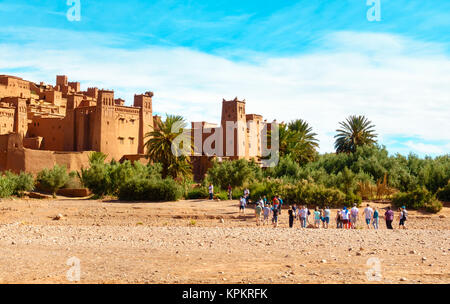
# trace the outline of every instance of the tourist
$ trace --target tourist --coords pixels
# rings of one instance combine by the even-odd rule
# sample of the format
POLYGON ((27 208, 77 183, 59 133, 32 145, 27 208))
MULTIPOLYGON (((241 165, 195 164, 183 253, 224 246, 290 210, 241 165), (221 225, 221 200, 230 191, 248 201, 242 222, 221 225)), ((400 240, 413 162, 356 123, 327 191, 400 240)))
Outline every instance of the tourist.
POLYGON ((338 229, 343 228, 343 222, 341 216, 341 211, 339 210, 337 210, 336 217, 336 228, 338 229))
POLYGON ((231 185, 228 185, 228 190, 227 188, 228 196, 229 200, 232 200, 232 189, 231 185))
POLYGON ((308 209, 307 209, 305 205, 300 209, 299 213, 300 221, 301 228, 306 228, 307 218, 308 209))
POLYGON ((387 229, 393 229, 392 224, 392 223, 394 219, 394 212, 392 211, 390 205, 388 208, 387 206, 387 211, 385 213, 385 217, 386 225, 387 229))
POLYGON ((367 204, 367 206, 364 210, 366 225, 367 223, 367 228, 370 229, 370 223, 372 219, 372 217, 374 213, 373 209, 371 208, 369 204, 367 204))
POLYGON ((344 207, 340 214, 341 214, 341 218, 343 226, 344 229, 348 229, 350 227, 349 222, 349 212, 347 208, 347 207, 344 206, 344 207))
POLYGON ((274 226, 275 229, 278 225, 278 219, 279 209, 274 207, 272 209, 272 222, 274 226))
POLYGON ((241 210, 244 215, 245 213, 245 211, 246 201, 244 197, 240 197, 239 209, 239 213, 241 213, 241 210))
POLYGON ((405 224, 405 222, 407 219, 408 214, 405 206, 402 206, 401 210, 400 211, 400 217, 399 228, 401 228, 406 229, 405 224))
POLYGON ((288 210, 289 218, 289 227, 292 228, 294 223, 295 216, 295 212, 292 208, 288 210))
POLYGON ((327 205, 323 211, 323 228, 329 229, 328 228, 330 220, 331 212, 331 211, 327 205))
POLYGON ((351 219, 351 227, 352 229, 356 229, 356 226, 358 218, 359 211, 357 207, 357 204, 354 204, 350 211, 351 219))
POLYGON ((267 205, 268 203, 267 197, 264 195, 263 197, 264 205, 267 205))
POLYGON ((249 202, 249 198, 250 192, 248 188, 247 187, 244 191, 244 197, 246 201, 247 204, 249 202))
POLYGON ((209 200, 213 200, 214 188, 212 184, 210 182, 209 186, 208 191, 209 189, 209 200))
POLYGON ((273 201, 272 199, 272 203, 273 207, 278 209, 279 207, 279 199, 278 201, 277 196, 274 196, 273 201))
POLYGON ((281 197, 277 195, 277 198, 279 202, 279 213, 281 216, 282 204, 283 206, 283 201, 281 197))
POLYGON ((271 210, 270 206, 267 204, 266 204, 263 209, 263 225, 268 224, 268 220, 271 210))
POLYGON ((255 211, 256 223, 258 227, 260 225, 261 215, 262 208, 260 204, 258 203, 255 207, 255 211))
POLYGON ((314 228, 320 228, 320 220, 321 214, 318 207, 316 206, 314 213, 314 228))
POLYGON ((374 228, 374 229, 378 229, 379 223, 379 213, 377 208, 375 206, 375 209, 373 215, 372 224, 374 228))

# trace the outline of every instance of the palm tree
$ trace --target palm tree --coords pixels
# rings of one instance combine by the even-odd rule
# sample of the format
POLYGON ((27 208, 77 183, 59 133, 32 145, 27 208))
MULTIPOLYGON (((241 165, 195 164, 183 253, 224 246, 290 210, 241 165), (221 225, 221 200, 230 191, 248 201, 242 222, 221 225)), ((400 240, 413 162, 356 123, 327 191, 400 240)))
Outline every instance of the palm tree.
POLYGON ((305 163, 311 161, 316 157, 318 145, 318 141, 316 138, 317 134, 313 133, 312 129, 307 122, 300 119, 296 119, 288 124, 281 123, 279 129, 279 144, 280 156, 289 155, 298 163, 305 163))
POLYGON ((335 136, 336 140, 334 145, 337 153, 346 152, 346 153, 355 152, 358 146, 369 145, 376 143, 377 134, 374 133, 374 125, 364 116, 360 116, 352 115, 345 120, 347 121, 340 122, 341 129, 337 129, 338 134, 335 136))
MULTIPOLYGON (((183 135, 183 131, 187 128, 187 124, 183 117, 178 115, 166 115, 166 118, 164 122, 160 120, 155 121, 155 126, 153 127, 153 131, 148 132, 144 137, 149 139, 145 143, 148 158, 152 161, 161 163, 162 167, 162 177, 165 178, 168 176, 175 178, 192 174, 189 155, 182 155, 181 151, 177 149, 172 149, 172 144, 177 142, 183 135)), ((183 144, 190 143, 190 137, 180 143, 180 148, 183 149, 183 144)), ((188 151, 192 151, 191 143, 189 144, 188 151)))

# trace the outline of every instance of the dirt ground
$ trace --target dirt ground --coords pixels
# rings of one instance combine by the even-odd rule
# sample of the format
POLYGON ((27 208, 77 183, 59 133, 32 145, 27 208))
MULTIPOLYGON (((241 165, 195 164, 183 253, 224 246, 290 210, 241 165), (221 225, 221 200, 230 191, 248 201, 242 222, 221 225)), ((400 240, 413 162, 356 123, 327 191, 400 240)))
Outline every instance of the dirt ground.
MULTIPOLYGON (((408 230, 386 230, 382 217, 378 231, 363 227, 362 217, 356 230, 335 229, 333 209, 331 229, 300 229, 297 221, 294 228, 288 228, 288 213, 284 209, 279 220, 279 227, 266 226, 256 227, 253 209, 247 209, 245 216, 238 213, 237 201, 211 201, 197 200, 161 203, 133 203, 76 199, 58 198, 54 200, 13 199, 0 201, 0 283, 288 283, 450 283, 450 209, 447 205, 439 214, 430 214, 409 210, 408 230), (62 219, 54 219, 58 214, 62 215, 62 219), (76 281, 78 272, 81 280, 76 281)), ((370 204, 379 208, 381 215, 386 204, 370 204)), ((398 227, 398 212, 396 212, 394 229, 398 227)), ((360 209, 361 214, 366 203, 360 209)))

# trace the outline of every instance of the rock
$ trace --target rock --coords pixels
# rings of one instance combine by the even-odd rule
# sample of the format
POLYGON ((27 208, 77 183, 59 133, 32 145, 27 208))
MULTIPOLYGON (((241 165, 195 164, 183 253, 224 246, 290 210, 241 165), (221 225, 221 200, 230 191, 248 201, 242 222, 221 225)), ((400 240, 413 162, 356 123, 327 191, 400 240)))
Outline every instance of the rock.
POLYGON ((439 218, 446 218, 446 216, 444 215, 440 215, 439 218))
POLYGON ((359 251, 358 253, 357 251, 356 256, 361 256, 362 255, 359 251))
POLYGON ((401 280, 399 281, 407 281, 407 279, 403 277, 399 279, 401 280))
POLYGON ((322 258, 321 263, 327 263, 327 260, 323 259, 322 258))
POLYGON ((426 261, 428 259, 426 257, 422 257, 422 262, 426 261))
POLYGON ((221 217, 220 221, 223 225, 224 222, 224 219, 222 218, 221 217))
POLYGON ((416 254, 417 252, 414 250, 412 250, 408 253, 412 254, 416 254))
POLYGON ((63 218, 63 215, 62 214, 58 214, 52 219, 55 220, 59 220, 63 218))

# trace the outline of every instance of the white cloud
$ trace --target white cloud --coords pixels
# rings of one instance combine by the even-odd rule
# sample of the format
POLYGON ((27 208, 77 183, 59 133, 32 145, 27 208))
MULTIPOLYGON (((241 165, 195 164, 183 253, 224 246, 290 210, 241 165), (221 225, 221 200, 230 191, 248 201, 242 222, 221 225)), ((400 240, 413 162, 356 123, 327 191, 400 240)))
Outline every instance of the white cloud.
MULTIPOLYGON (((85 38, 77 36, 72 46, 54 47, 49 43, 41 44, 35 41, 27 45, 0 43, 0 73, 7 69, 24 68, 24 72, 17 75, 28 80, 54 82, 55 74, 67 74, 72 81, 82 81, 82 87, 95 86, 115 89, 117 97, 125 97, 130 105, 134 94, 151 90, 155 91, 154 110, 160 113, 180 113, 190 120, 202 120, 217 122, 220 118, 222 98, 246 98, 247 113, 259 113, 269 120, 287 121, 298 117, 307 120, 319 135, 321 152, 333 151, 333 135, 338 123, 351 114, 364 114, 372 120, 381 139, 397 135, 421 138, 428 140, 450 142, 450 59, 442 53, 439 45, 431 45, 435 51, 429 51, 430 44, 423 44, 392 35, 370 34, 346 32, 324 37, 323 42, 327 50, 287 57, 272 57, 262 56, 250 63, 232 61, 216 56, 183 48, 148 47, 144 49, 128 50, 92 44, 84 45, 77 42, 90 39, 87 33, 85 38), (415 52, 409 53, 410 46, 415 52), (358 47, 366 44, 366 49, 358 47), (330 43, 335 49, 330 50, 330 43)), ((415 152, 450 153, 449 147, 434 149, 418 142, 410 142, 409 147, 415 152)))

